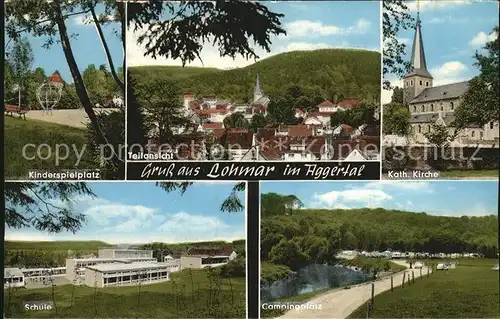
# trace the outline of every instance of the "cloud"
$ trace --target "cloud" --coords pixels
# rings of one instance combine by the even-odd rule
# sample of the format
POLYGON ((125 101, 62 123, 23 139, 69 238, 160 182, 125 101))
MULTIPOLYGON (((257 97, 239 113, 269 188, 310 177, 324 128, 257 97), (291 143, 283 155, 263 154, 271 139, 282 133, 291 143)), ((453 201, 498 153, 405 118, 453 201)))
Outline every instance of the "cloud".
POLYGON ((414 1, 407 3, 408 9, 415 12, 419 9, 420 12, 428 11, 432 11, 444 9, 447 9, 454 6, 467 5, 471 4, 471 0, 448 0, 444 1, 440 0, 430 0, 426 1, 414 1))
POLYGON ((469 18, 458 18, 454 17, 447 15, 449 16, 444 16, 434 17, 427 21, 426 22, 426 23, 433 24, 442 24, 446 23, 447 24, 459 24, 466 23, 470 21, 469 18))
POLYGON ((392 196, 379 189, 351 189, 339 191, 333 191, 321 194, 314 194, 312 200, 312 206, 316 208, 344 208, 342 209, 361 207, 379 207, 381 203, 392 199, 392 196))
POLYGON ((429 182, 423 181, 408 181, 386 180, 381 180, 374 182, 369 182, 364 185, 364 189, 382 189, 401 190, 405 191, 406 190, 424 192, 433 192, 432 186, 429 182))
MULTIPOLYGON (((271 39, 271 53, 255 45, 252 47, 261 60, 281 53, 300 50, 313 50, 331 48, 342 48, 363 49, 375 51, 379 51, 379 48, 368 48, 360 46, 353 46, 346 40, 339 39, 336 43, 332 36, 338 36, 349 35, 353 36, 370 30, 371 21, 363 19, 359 19, 352 26, 346 27, 340 27, 307 20, 300 20, 290 23, 285 26, 287 30, 287 36, 273 36, 271 39), (314 41, 301 41, 302 39, 311 38, 311 34, 317 37, 324 36, 328 36, 328 43, 325 41, 318 42, 314 41)), ((201 61, 198 59, 187 64, 188 66, 199 67, 213 67, 221 69, 231 69, 244 67, 253 64, 256 60, 248 60, 238 55, 235 59, 228 57, 221 57, 218 48, 213 46, 209 40, 203 47, 200 53, 201 61)), ((145 29, 140 29, 134 32, 130 31, 126 33, 127 52, 127 62, 129 66, 158 65, 169 65, 182 66, 181 60, 161 57, 156 59, 148 56, 144 57, 145 50, 143 46, 138 44, 137 40, 139 35, 143 33, 145 29)), ((131 25, 130 30, 135 29, 131 25)))
MULTIPOLYGON (((93 20, 91 16, 89 15, 85 15, 81 14, 83 15, 78 15, 73 18, 74 24, 78 26, 93 26, 93 20)), ((99 15, 98 18, 101 21, 115 21, 115 16, 113 15, 109 15, 103 16, 105 15, 99 15)))
POLYGON ((468 79, 468 77, 466 73, 468 69, 466 65, 459 61, 451 61, 445 63, 440 66, 431 69, 430 72, 434 78, 433 86, 437 86, 442 85, 464 81, 468 79))
POLYGON ((470 46, 478 48, 478 47, 482 47, 488 42, 494 41, 498 36, 497 32, 492 32, 489 34, 484 33, 486 32, 480 31, 469 43, 470 46))
POLYGON ((365 19, 358 19, 354 25, 347 27, 341 27, 334 25, 327 25, 323 23, 318 21, 304 20, 299 20, 286 24, 285 27, 287 31, 287 35, 290 37, 314 37, 321 36, 342 35, 342 36, 354 34, 362 34, 366 32, 370 29, 371 22, 365 19))

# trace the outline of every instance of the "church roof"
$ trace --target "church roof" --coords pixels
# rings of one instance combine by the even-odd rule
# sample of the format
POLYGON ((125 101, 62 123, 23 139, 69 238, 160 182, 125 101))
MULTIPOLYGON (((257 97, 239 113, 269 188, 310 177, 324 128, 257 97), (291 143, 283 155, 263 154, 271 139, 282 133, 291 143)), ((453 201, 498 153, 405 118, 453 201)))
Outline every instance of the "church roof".
POLYGON ((464 94, 468 89, 468 80, 463 82, 453 83, 451 84, 427 88, 411 101, 410 100, 410 104, 430 102, 431 101, 437 101, 441 100, 458 98, 464 94))
POLYGON ((410 62, 412 70, 405 76, 405 78, 411 76, 416 75, 433 79, 431 75, 428 71, 427 68, 421 29, 421 22, 417 14, 417 20, 415 33, 413 42, 413 46, 411 58, 410 62))

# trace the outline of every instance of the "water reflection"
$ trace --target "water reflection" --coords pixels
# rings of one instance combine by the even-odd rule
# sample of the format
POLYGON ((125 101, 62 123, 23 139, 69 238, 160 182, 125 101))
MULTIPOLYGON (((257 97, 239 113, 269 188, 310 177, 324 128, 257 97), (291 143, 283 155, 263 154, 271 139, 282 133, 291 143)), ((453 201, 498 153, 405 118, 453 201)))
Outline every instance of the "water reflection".
POLYGON ((295 296, 324 289, 356 284, 371 280, 373 275, 369 273, 365 273, 361 271, 348 268, 339 265, 313 264, 300 269, 295 275, 289 278, 275 282, 272 284, 261 287, 261 298, 263 302, 289 297, 295 296))

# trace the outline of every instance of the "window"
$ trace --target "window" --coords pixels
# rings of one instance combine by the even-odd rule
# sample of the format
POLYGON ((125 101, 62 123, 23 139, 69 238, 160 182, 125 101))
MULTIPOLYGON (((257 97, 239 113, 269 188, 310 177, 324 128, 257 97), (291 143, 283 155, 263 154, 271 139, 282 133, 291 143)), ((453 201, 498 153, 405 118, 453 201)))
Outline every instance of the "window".
POLYGON ((413 111, 416 112, 417 111, 417 107, 415 106, 413 106, 413 111))
POLYGON ((411 80, 410 83, 410 85, 413 85, 413 80, 411 80))
POLYGON ((425 105, 422 105, 421 107, 421 111, 424 112, 425 112, 425 105))
POLYGON ((406 80, 406 86, 410 85, 409 84, 408 80, 407 82, 406 80))
POLYGON ((443 111, 444 111, 444 106, 442 102, 441 102, 440 106, 440 110, 443 111))
POLYGON ((431 111, 434 111, 434 107, 432 103, 430 106, 431 111))
POLYGON ((423 83, 421 79, 420 81, 420 85, 424 84, 423 83))
POLYGON ((490 124, 490 129, 493 129, 494 125, 493 121, 491 121, 490 124))
POLYGON ((427 130, 430 134, 431 130, 431 125, 428 125, 428 130, 427 130))
POLYGON ((472 131, 471 133, 471 137, 474 138, 475 136, 475 131, 472 131))
POLYGON ((418 132, 421 133, 422 129, 421 125, 418 125, 418 132))
POLYGON ((483 132, 480 132, 480 138, 482 141, 484 134, 483 132))
POLYGON ((452 102, 450 102, 450 108, 453 112, 454 108, 454 103, 452 102))
POLYGON ((426 82, 426 87, 430 86, 429 85, 429 82, 427 80, 426 82))

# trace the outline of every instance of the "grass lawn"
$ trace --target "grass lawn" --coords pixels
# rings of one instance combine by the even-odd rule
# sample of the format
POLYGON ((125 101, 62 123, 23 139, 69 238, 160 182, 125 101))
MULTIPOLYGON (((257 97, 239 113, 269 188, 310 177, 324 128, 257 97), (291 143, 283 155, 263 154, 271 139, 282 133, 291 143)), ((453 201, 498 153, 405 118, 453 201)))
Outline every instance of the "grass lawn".
POLYGON ((76 128, 68 126, 33 120, 24 120, 15 116, 4 116, 4 155, 5 177, 8 179, 24 179, 28 174, 29 170, 36 169, 51 170, 79 168, 83 169, 88 168, 96 168, 91 156, 92 155, 89 149, 85 151, 82 159, 77 167, 74 166, 77 162, 77 156, 74 149, 81 153, 83 148, 87 143, 86 130, 76 128), (57 166, 55 151, 58 144, 67 144, 70 150, 66 160, 61 158, 65 157, 66 150, 61 147, 60 160, 57 166), (42 147, 40 153, 42 157, 48 159, 44 160, 39 158, 30 159, 37 155, 36 148, 44 143, 51 146, 51 153, 49 153, 47 147, 42 147), (28 147, 26 150, 26 157, 23 156, 23 146, 34 143, 35 147, 28 147))
POLYGON ((32 312, 22 311, 22 301, 52 301, 51 288, 35 289, 17 289, 10 297, 8 289, 4 293, 4 313, 6 317, 28 318, 141 318, 244 318, 246 314, 246 285, 245 278, 222 278, 217 276, 211 277, 208 270, 185 270, 181 272, 172 274, 172 279, 166 282, 150 285, 106 288, 67 285, 55 287, 55 303, 57 310, 32 312), (71 301, 74 289, 73 306, 71 301))
POLYGON ((493 177, 498 177, 499 175, 499 170, 487 169, 483 170, 455 170, 441 171, 440 173, 440 177, 442 178, 451 177, 460 178, 464 178, 471 177, 469 178, 493 177))
MULTIPOLYGON (((393 292, 387 291, 375 297, 374 305, 373 318, 496 318, 500 316, 499 301, 499 272, 491 269, 499 261, 492 259, 461 259, 457 268, 447 271, 436 271, 429 279, 415 280, 415 284, 404 288, 398 287, 393 292)), ((366 318, 366 305, 363 305, 351 314, 349 318, 366 318)))

